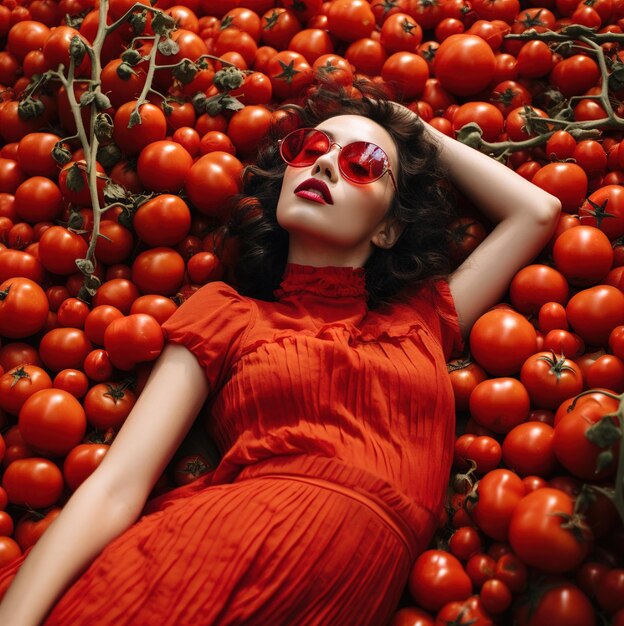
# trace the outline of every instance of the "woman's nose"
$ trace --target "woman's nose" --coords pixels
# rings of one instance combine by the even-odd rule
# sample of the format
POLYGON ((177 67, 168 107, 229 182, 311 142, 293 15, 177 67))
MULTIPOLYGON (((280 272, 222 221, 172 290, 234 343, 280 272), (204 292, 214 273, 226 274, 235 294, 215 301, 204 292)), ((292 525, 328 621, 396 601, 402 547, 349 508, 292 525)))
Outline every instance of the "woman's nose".
POLYGON ((315 174, 319 173, 324 177, 328 179, 332 182, 337 182, 339 174, 338 163, 338 156, 340 148, 338 145, 334 144, 328 152, 318 158, 314 164, 312 173, 315 174))

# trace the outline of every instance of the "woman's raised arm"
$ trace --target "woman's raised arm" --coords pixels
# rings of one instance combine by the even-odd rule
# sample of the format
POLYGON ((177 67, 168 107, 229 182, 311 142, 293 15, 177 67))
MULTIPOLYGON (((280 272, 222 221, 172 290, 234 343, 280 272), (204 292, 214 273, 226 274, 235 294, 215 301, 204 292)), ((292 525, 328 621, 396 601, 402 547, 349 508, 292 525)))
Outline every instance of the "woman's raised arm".
POLYGON ((29 554, 0 605, 0 623, 4 626, 34 626, 40 623, 63 592, 90 563, 104 547, 136 521, 153 486, 191 426, 208 394, 208 384, 203 370, 191 352, 179 345, 169 344, 157 362, 143 391, 100 466, 76 491, 57 518, 29 554))
POLYGON ((463 334, 467 336, 475 320, 502 297, 515 273, 538 255, 553 233, 561 207, 559 200, 531 183, 507 167, 491 158, 441 133, 425 123, 425 129, 440 147, 441 161, 448 171, 452 183, 481 210, 484 215, 497 225, 482 243, 450 276, 449 281, 463 334))

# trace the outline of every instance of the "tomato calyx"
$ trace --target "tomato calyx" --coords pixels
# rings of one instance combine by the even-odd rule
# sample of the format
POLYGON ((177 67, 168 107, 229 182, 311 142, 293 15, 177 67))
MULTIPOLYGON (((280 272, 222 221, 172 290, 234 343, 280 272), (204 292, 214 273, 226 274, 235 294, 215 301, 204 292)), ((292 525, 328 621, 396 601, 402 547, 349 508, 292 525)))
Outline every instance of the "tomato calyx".
POLYGON ((466 459, 470 464, 470 468, 464 473, 457 473, 453 480, 453 488, 456 493, 467 494, 473 491, 475 484, 475 472, 477 468, 477 463, 472 459, 466 459))
POLYGON ((576 512, 570 514, 563 512, 557 511, 549 514, 554 517, 558 517, 563 521, 560 525, 562 529, 570 531, 574 537, 576 541, 582 544, 586 542, 590 532, 591 532, 583 514, 576 512))
POLYGON ((0 293, 0 302, 5 300, 8 297, 10 289, 12 285, 8 285, 5 290, 1 290, 0 293))
POLYGON ((560 380, 563 372, 568 371, 575 373, 574 368, 566 364, 567 358, 563 355, 558 356, 551 350, 551 356, 544 355, 537 358, 537 360, 541 360, 547 363, 550 367, 550 371, 556 376, 557 380, 560 380))
POLYGON ((14 371, 11 375, 13 379, 10 386, 12 389, 20 380, 25 379, 31 380, 31 376, 25 371, 24 366, 20 366, 19 368, 14 371))
POLYGON ((466 368, 474 362, 470 357, 463 359, 456 359, 448 363, 447 364, 447 372, 450 373, 466 368))
POLYGON ((102 444, 107 445, 111 445, 114 439, 116 434, 113 428, 109 428, 103 432, 98 431, 94 431, 85 438, 85 443, 102 444))
POLYGON ((603 219, 608 218, 617 218, 617 215, 607 212, 606 209, 608 202, 608 198, 604 200, 603 204, 598 204, 587 197, 587 202, 590 204, 592 208, 588 210, 586 215, 580 216, 581 223, 584 217, 593 217, 596 221, 596 228, 600 228, 603 219))
POLYGON ((622 437, 622 429, 615 424, 616 420, 619 416, 620 410, 616 413, 612 413, 605 415, 585 431, 585 437, 592 443, 598 447, 604 448, 598 456, 596 470, 597 474, 613 464, 614 460, 614 455, 611 447, 619 441, 622 437))
POLYGON ((116 403, 120 400, 124 398, 127 389, 131 386, 129 380, 119 384, 107 384, 106 387, 109 390, 102 395, 109 397, 116 403))
POLYGON ((536 26, 547 26, 547 24, 541 20, 541 15, 544 9, 540 9, 533 15, 526 13, 523 19, 518 22, 523 25, 526 30, 533 28, 536 26))

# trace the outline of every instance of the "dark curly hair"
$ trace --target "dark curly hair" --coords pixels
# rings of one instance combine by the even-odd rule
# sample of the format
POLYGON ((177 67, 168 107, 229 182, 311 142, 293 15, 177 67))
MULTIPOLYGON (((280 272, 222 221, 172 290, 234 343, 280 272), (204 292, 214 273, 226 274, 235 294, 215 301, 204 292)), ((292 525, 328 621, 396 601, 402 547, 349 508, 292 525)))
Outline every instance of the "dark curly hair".
POLYGON ((323 86, 318 88, 302 107, 285 107, 288 114, 282 123, 275 126, 260 151, 256 163, 246 168, 242 195, 233 214, 228 230, 237 237, 240 254, 235 276, 237 287, 242 294, 265 300, 274 300, 273 292, 279 286, 286 264, 288 252, 288 234, 277 222, 276 211, 285 165, 279 154, 278 139, 294 127, 313 127, 333 116, 349 114, 362 115, 384 127, 394 140, 399 153, 399 169, 396 175, 398 190, 389 209, 389 215, 398 219, 405 227, 395 245, 389 249, 375 248, 365 264, 366 285, 371 307, 387 302, 405 287, 429 277, 447 275, 450 270, 448 255, 448 225, 452 216, 450 187, 444 170, 439 163, 437 146, 425 136, 422 123, 406 111, 395 106, 378 90, 370 86, 359 86, 360 97, 355 98, 344 91, 323 86))

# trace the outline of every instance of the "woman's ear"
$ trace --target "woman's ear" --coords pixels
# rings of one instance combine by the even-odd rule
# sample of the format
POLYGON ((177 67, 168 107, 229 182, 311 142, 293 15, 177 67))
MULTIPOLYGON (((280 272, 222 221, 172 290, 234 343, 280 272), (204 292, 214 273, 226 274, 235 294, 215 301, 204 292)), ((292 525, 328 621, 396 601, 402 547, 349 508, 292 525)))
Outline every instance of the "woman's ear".
POLYGON ((376 246, 383 249, 389 249, 393 247, 405 228, 405 224, 401 222, 396 218, 391 217, 384 220, 379 226, 376 232, 370 241, 376 246))

